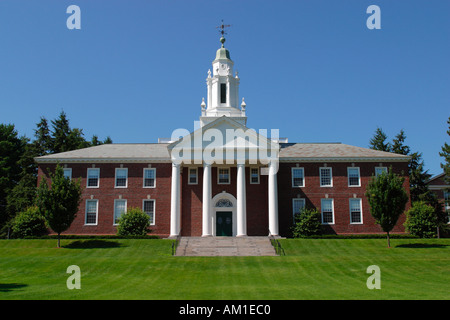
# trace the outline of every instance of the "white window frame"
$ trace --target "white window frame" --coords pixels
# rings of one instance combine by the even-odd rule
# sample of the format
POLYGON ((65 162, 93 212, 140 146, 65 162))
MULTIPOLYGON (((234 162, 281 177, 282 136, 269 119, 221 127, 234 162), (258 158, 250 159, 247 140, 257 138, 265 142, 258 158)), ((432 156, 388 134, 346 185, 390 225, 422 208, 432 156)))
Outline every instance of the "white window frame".
MULTIPOLYGON (((116 203, 119 201, 124 201, 125 203, 125 209, 123 213, 121 214, 126 214, 127 210, 127 200, 125 199, 114 199, 114 207, 113 211, 114 209, 113 216, 113 225, 115 226, 119 225, 116 222, 116 203)), ((118 219, 120 217, 119 215, 118 219)))
POLYGON ((358 167, 348 167, 347 170, 348 183, 348 187, 361 187, 361 181, 360 168, 358 167), (358 172, 358 185, 350 185, 350 170, 355 170, 355 168, 358 172))
POLYGON ((153 217, 152 221, 153 220, 150 224, 151 225, 155 225, 156 209, 156 200, 154 199, 143 199, 142 204, 142 208, 143 212, 147 214, 145 211, 145 202, 148 201, 152 201, 153 203, 153 217))
POLYGON ((291 170, 291 179, 292 187, 295 188, 305 187, 305 172, 303 167, 292 167, 291 170), (302 185, 294 185, 294 171, 296 170, 301 170, 302 172, 302 185))
MULTIPOLYGON (((143 188, 155 188, 156 186, 156 168, 144 168, 143 171, 143 188), (146 176, 146 172, 148 171, 153 171, 153 177, 154 175, 153 182, 153 186, 146 186, 145 184, 146 176)), ((128 171, 127 173, 127 183, 128 181, 128 171)), ((149 177, 148 179, 150 179, 149 177)))
POLYGON ((64 177, 69 178, 69 180, 72 180, 72 168, 63 168, 63 173, 64 177), (67 173, 69 174, 66 174, 67 173))
POLYGON ((387 167, 382 166, 378 166, 376 167, 375 168, 375 175, 376 177, 380 175, 382 172, 386 172, 387 174, 388 170, 387 167), (377 172, 377 170, 381 170, 381 172, 377 172))
POLYGON ((90 226, 98 225, 98 203, 99 203, 98 199, 87 199, 85 205, 85 225, 90 226), (94 223, 89 223, 87 222, 88 206, 88 202, 96 202, 96 213, 95 211, 96 217, 96 222, 94 223))
POLYGON ((360 198, 350 198, 349 201, 349 208, 350 220, 350 224, 363 224, 363 214, 362 203, 362 199, 360 198), (359 202, 360 216, 360 222, 352 222, 352 207, 351 205, 352 201, 357 201, 359 202))
POLYGON ((250 179, 250 184, 260 184, 260 171, 258 167, 250 167, 250 173, 249 171, 250 175, 249 173, 250 179), (254 183, 252 179, 253 177, 252 170, 256 170, 257 174, 257 181, 255 182, 254 183))
POLYGON ((333 187, 333 179, 332 168, 330 167, 321 167, 320 166, 319 171, 320 187, 333 187), (322 169, 326 169, 329 170, 330 174, 330 184, 327 185, 323 184, 322 183, 322 169))
POLYGON ((100 182, 100 168, 87 168, 86 184, 86 188, 99 188, 100 182), (89 172, 90 170, 94 170, 98 171, 97 184, 96 186, 89 186, 89 172))
POLYGON ((115 188, 127 188, 128 186, 128 168, 115 168, 115 188), (126 172, 126 181, 125 186, 117 186, 117 174, 118 170, 125 170, 126 172))
POLYGON ((197 185, 198 183, 198 167, 188 167, 188 185, 197 185), (191 170, 195 170, 195 182, 191 182, 191 170))
POLYGON ((321 199, 321 223, 325 225, 333 225, 335 224, 334 205, 334 199, 330 198, 323 198, 325 199, 321 199), (325 222, 323 221, 323 217, 324 209, 323 211, 324 206, 324 204, 323 206, 324 201, 331 201, 332 217, 332 222, 325 222))
POLYGON ((303 206, 299 206, 305 208, 306 204, 306 199, 304 198, 293 198, 292 201, 292 216, 295 223, 295 214, 297 214, 301 212, 296 212, 295 209, 295 202, 302 202, 303 204, 303 206))
POLYGON ((231 171, 230 167, 218 167, 217 170, 217 184, 222 185, 226 185, 231 183, 231 171), (228 182, 220 182, 220 170, 222 170, 224 169, 228 170, 228 182))

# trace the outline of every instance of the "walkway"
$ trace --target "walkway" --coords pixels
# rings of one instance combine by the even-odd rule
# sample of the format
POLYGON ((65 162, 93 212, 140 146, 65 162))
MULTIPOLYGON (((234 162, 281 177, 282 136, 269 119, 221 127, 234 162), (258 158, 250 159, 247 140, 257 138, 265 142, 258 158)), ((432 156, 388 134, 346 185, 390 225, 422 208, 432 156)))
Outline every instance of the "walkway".
POLYGON ((175 255, 178 256, 276 256, 275 250, 268 237, 182 237, 179 244, 175 255))

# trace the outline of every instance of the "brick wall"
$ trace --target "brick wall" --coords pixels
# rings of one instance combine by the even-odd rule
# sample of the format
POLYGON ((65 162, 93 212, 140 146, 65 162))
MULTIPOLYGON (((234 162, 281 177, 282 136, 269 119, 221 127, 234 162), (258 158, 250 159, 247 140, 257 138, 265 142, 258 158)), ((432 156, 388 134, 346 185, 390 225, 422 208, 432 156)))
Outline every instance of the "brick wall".
MULTIPOLYGON (((150 166, 156 169, 156 184, 154 188, 143 188, 143 172, 144 168, 148 168, 148 163, 143 163, 123 164, 123 168, 128 168, 128 188, 115 188, 115 169, 120 168, 120 164, 116 163, 96 163, 95 168, 100 168, 100 179, 98 188, 87 188, 87 169, 92 168, 92 164, 74 164, 68 163, 67 168, 72 168, 72 179, 76 179, 80 178, 82 189, 82 198, 77 216, 68 230, 63 234, 116 234, 116 228, 113 224, 114 214, 114 200, 121 198, 127 200, 127 208, 138 207, 142 209, 144 199, 155 199, 155 225, 151 225, 152 234, 156 234, 166 236, 170 234, 170 205, 171 183, 171 164, 163 163, 154 163, 150 166), (97 225, 85 225, 86 200, 90 199, 98 199, 98 206, 97 225)), ((55 171, 55 165, 51 164, 41 164, 38 172, 40 179, 50 170, 55 171)))
MULTIPOLYGON (((148 163, 123 163, 123 168, 128 168, 128 188, 115 188, 115 169, 120 167, 120 163, 98 163, 94 166, 100 169, 100 181, 99 188, 86 188, 87 168, 91 168, 92 164, 75 164, 67 163, 67 167, 72 169, 72 179, 80 178, 83 191, 79 211, 75 220, 65 234, 116 234, 116 228, 113 224, 114 212, 114 199, 127 199, 127 208, 134 207, 142 208, 144 199, 155 199, 155 225, 151 226, 152 233, 165 237, 170 235, 171 163, 152 163, 151 167, 156 169, 156 186, 152 188, 143 188, 143 169, 149 167, 148 163), (98 199, 98 216, 97 225, 85 225, 86 199, 98 199)), ((319 168, 324 166, 324 163, 301 163, 298 167, 303 167, 305 175, 305 187, 293 188, 291 180, 291 168, 296 167, 296 163, 280 163, 278 175, 278 198, 280 235, 287 236, 293 220, 292 209, 292 199, 298 197, 306 199, 306 205, 315 207, 321 211, 321 200, 327 196, 334 201, 334 224, 324 226, 325 232, 338 234, 359 233, 382 233, 381 228, 375 224, 370 212, 368 203, 364 195, 368 182, 379 163, 354 163, 355 167, 360 167, 361 187, 348 187, 347 169, 353 163, 327 163, 327 167, 332 167, 333 187, 320 187, 319 168), (363 224, 350 224, 349 198, 362 198, 362 206, 363 224)), ((181 234, 185 236, 202 236, 202 193, 203 167, 198 167, 198 184, 188 184, 189 174, 188 167, 184 167, 181 174, 181 234)), ((247 234, 251 236, 268 234, 268 177, 261 174, 259 184, 250 184, 250 168, 246 167, 247 234)), ((236 197, 236 189, 237 171, 236 167, 231 167, 230 174, 231 184, 217 184, 217 167, 212 167, 212 197, 224 191, 236 197)), ((387 167, 392 166, 395 173, 407 172, 407 163, 382 163, 387 167)), ((55 165, 42 163, 39 167, 39 181, 50 170, 54 170, 55 165)), ((402 214, 393 232, 404 232, 403 224, 406 218, 402 214)), ((409 195, 409 181, 406 176, 404 185, 409 195)))
MULTIPOLYGON (((352 163, 327 163, 326 166, 332 167, 333 187, 320 187, 320 181, 319 168, 325 166, 325 163, 299 163, 298 166, 304 168, 305 182, 305 187, 292 187, 291 176, 291 168, 297 167, 297 163, 281 163, 278 175, 278 195, 279 215, 280 235, 289 235, 289 229, 293 223, 293 217, 292 198, 304 198, 307 206, 316 208, 321 212, 321 199, 328 198, 333 199, 334 209, 334 224, 324 225, 323 228, 325 232, 333 234, 378 233, 382 233, 380 226, 375 224, 374 220, 370 213, 370 206, 364 194, 369 181, 374 173, 375 168, 381 165, 378 163, 354 163, 354 166, 360 168, 361 187, 348 187, 347 167, 352 167, 352 163), (350 224, 350 217, 349 198, 360 198, 362 205, 362 224, 350 224)), ((407 163, 403 162, 396 162, 394 163, 383 163, 382 166, 388 167, 392 166, 392 171, 405 177, 404 186, 409 196, 409 183, 407 163)), ((404 230, 403 224, 405 220, 405 214, 402 214, 392 232, 402 233, 404 230)), ((408 202, 405 211, 409 209, 410 203, 408 202)))

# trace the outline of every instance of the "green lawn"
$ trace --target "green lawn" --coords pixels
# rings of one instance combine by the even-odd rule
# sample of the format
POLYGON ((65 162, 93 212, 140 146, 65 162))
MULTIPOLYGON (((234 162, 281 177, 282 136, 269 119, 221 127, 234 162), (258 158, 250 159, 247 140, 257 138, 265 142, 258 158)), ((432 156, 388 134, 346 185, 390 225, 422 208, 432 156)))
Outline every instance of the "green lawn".
POLYGON ((391 239, 392 248, 386 248, 386 239, 319 239, 281 240, 287 256, 273 257, 171 257, 171 240, 121 240, 62 240, 62 249, 55 248, 56 240, 0 240, 0 299, 253 299, 450 299, 450 239, 391 239), (381 290, 369 290, 365 284, 369 275, 365 272, 369 265, 379 265, 381 272, 381 290), (81 272, 81 289, 67 290, 66 281, 69 276, 65 271, 69 265, 79 265, 81 272))

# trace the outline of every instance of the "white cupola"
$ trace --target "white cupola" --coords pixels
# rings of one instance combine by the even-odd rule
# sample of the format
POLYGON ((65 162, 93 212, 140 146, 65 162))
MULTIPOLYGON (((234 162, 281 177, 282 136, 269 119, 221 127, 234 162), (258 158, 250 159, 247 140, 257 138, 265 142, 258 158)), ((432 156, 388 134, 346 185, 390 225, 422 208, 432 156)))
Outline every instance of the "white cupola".
POLYGON ((243 111, 239 106, 239 82, 240 80, 237 72, 233 74, 233 70, 234 62, 231 60, 229 51, 224 47, 225 39, 223 36, 219 39, 223 46, 217 50, 215 59, 212 63, 213 71, 211 75, 211 70, 208 70, 208 75, 206 80, 207 86, 207 104, 205 109, 204 100, 202 103, 202 113, 200 120, 202 126, 211 122, 220 117, 225 116, 230 117, 241 124, 246 125, 245 102, 243 111))

